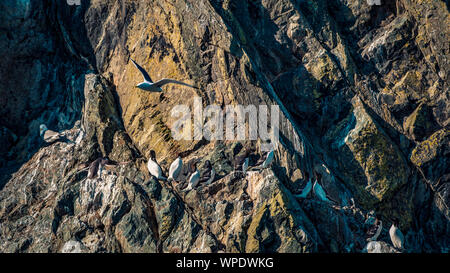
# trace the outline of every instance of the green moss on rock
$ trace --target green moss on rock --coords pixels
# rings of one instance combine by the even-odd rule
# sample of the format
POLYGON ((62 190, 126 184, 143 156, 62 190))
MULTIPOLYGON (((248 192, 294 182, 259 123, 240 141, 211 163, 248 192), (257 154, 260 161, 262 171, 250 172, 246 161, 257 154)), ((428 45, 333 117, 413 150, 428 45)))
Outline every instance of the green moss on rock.
POLYGON ((432 134, 428 139, 423 141, 413 150, 410 158, 412 163, 419 167, 421 167, 436 158, 439 152, 439 148, 446 143, 444 142, 449 140, 450 131, 448 128, 444 128, 432 134))
MULTIPOLYGON (((408 182, 409 169, 405 160, 399 149, 384 131, 370 115, 366 110, 360 99, 353 99, 353 110, 345 120, 345 126, 341 124, 337 126, 342 129, 340 132, 334 131, 335 137, 338 141, 333 144, 334 149, 341 159, 339 163, 344 171, 345 179, 344 181, 347 185, 353 191, 358 202, 365 208, 372 208, 377 203, 389 200, 392 196, 400 187, 408 182)), ((333 139, 332 135, 327 137, 333 139)))

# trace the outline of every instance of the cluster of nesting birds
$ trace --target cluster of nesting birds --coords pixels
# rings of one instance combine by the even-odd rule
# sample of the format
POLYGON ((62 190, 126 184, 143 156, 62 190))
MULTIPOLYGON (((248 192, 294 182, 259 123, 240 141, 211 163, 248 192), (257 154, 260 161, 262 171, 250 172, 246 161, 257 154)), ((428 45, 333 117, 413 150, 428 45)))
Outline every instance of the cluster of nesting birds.
MULTIPOLYGON (((152 150, 147 164, 148 172, 154 177, 159 180, 171 182, 174 181, 179 183, 180 182, 186 184, 183 191, 190 191, 200 184, 204 185, 208 185, 214 182, 215 176, 216 173, 212 164, 209 160, 206 160, 201 171, 198 168, 198 160, 192 160, 187 166, 183 166, 183 161, 180 155, 173 161, 169 168, 168 177, 164 176, 162 169, 158 163, 156 157, 156 153, 152 150), (185 181, 181 180, 185 179, 185 181)), ((245 175, 249 167, 249 161, 250 151, 249 149, 245 149, 244 153, 238 154, 234 160, 234 167, 235 171, 241 172, 245 175)), ((263 169, 270 166, 274 158, 274 151, 272 150, 264 152, 254 167, 254 169, 263 169)))
POLYGON ((301 191, 301 192, 295 195, 295 197, 300 198, 306 198, 312 190, 317 198, 322 201, 324 202, 331 203, 338 203, 327 196, 326 192, 320 184, 319 181, 321 181, 321 174, 315 171, 313 172, 314 174, 314 184, 309 177, 309 172, 305 170, 305 180, 307 181, 305 186, 301 191))
MULTIPOLYGON (((392 243, 395 248, 401 251, 405 249, 405 243, 404 236, 399 227, 399 222, 397 218, 392 219, 392 224, 389 230, 389 235, 392 243)), ((383 226, 382 221, 378 216, 370 217, 368 220, 372 222, 369 227, 366 233, 366 238, 368 242, 368 246, 373 242, 377 241, 377 240, 380 235, 382 231, 383 226)))
MULTIPOLYGON (((150 174, 159 180, 180 182, 180 178, 187 178, 184 191, 188 191, 193 189, 200 184, 208 185, 214 181, 215 177, 215 171, 211 162, 206 160, 201 172, 197 169, 198 161, 193 159, 184 169, 182 159, 180 155, 171 163, 167 179, 163 174, 162 170, 156 159, 156 153, 152 149, 147 165, 150 174)), ((306 186, 294 197, 302 199, 306 199, 312 190, 314 194, 319 200, 329 203, 338 203, 327 195, 324 189, 321 185, 321 174, 314 171, 314 184, 311 180, 307 171, 305 171, 306 186)), ((135 61, 130 59, 143 76, 144 81, 136 85, 137 88, 150 92, 162 92, 162 86, 171 83, 197 88, 193 86, 177 80, 165 78, 153 83, 148 73, 139 65, 135 61)), ((88 170, 87 178, 92 179, 98 176, 101 180, 101 174, 104 167, 109 168, 129 162, 115 162, 105 157, 101 157, 86 165, 85 163, 82 170, 88 170)), ((46 125, 40 124, 40 136, 45 143, 50 144, 59 141, 74 143, 63 134, 48 129, 46 125)), ((398 226, 398 219, 393 219, 389 234, 394 247, 400 250, 404 250, 404 237, 398 226)), ((249 167, 249 157, 251 150, 246 148, 234 158, 234 170, 239 171, 245 174, 249 167)), ((382 221, 377 217, 372 217, 374 218, 367 231, 366 235, 367 241, 372 242, 377 240, 382 230, 382 221)), ((263 152, 261 157, 255 165, 257 169, 263 169, 269 167, 275 157, 273 149, 267 152, 263 152)))
MULTIPOLYGON (((161 87, 167 84, 171 83, 184 85, 190 87, 197 88, 183 82, 172 79, 165 78, 160 80, 156 82, 152 82, 151 78, 147 72, 133 60, 131 59, 133 63, 139 70, 143 76, 144 81, 136 85, 136 87, 146 91, 153 92, 161 92, 163 91, 161 87)), ((104 167, 109 168, 116 166, 119 164, 128 163, 124 162, 119 163, 112 161, 104 157, 100 157, 95 160, 89 164, 85 163, 82 167, 81 171, 88 170, 88 174, 87 178, 92 179, 97 177, 98 175, 101 180, 101 173, 104 167)), ((47 145, 59 141, 65 142, 74 143, 72 140, 68 139, 64 133, 60 133, 52 130, 49 130, 45 124, 40 124, 40 135, 43 142, 47 145)), ((159 177, 163 174, 157 174, 154 176, 159 177)), ((149 161, 149 170, 151 165, 155 168, 149 161)))
MULTIPOLYGON (((303 199, 307 198, 312 189, 315 196, 320 200, 328 203, 332 203, 336 204, 337 202, 331 199, 326 193, 324 189, 320 184, 322 176, 319 172, 313 171, 314 175, 314 184, 311 180, 307 171, 305 171, 305 176, 306 184, 300 193, 293 195, 297 198, 303 199)), ((383 228, 381 219, 377 216, 371 216, 368 220, 369 227, 366 233, 366 238, 369 243, 376 241, 381 233, 383 228)), ((400 250, 404 250, 404 238, 403 234, 399 228, 399 221, 395 217, 392 221, 392 224, 389 231, 390 238, 393 245, 396 249, 400 250)))

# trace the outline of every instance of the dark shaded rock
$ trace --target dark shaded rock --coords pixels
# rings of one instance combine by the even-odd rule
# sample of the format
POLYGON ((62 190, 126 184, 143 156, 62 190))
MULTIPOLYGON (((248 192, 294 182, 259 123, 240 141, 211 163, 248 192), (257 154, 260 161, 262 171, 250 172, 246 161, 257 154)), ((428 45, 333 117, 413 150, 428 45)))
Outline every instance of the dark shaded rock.
POLYGON ((0 185, 0 252, 361 252, 390 252, 388 229, 394 216, 400 220, 400 228, 406 235, 406 252, 449 252, 449 212, 448 135, 450 94, 448 90, 449 50, 448 6, 442 1, 385 0, 382 6, 371 6, 365 1, 322 0, 312 1, 271 0, 263 1, 178 1, 83 1, 81 6, 69 6, 64 1, 6 0, 0 3, 0 54, 3 58, 0 64, 0 185), (280 109, 280 139, 272 166, 264 170, 251 170, 246 174, 233 171, 234 158, 245 147, 254 147, 250 160, 252 165, 259 158, 261 141, 175 141, 170 130, 176 120, 169 113, 175 105, 185 104, 191 106, 196 96, 203 98, 203 105, 278 105, 280 109), (179 151, 185 163, 210 160, 216 171, 216 181, 187 192, 181 191, 189 171, 177 182, 165 183, 151 179, 145 166, 150 150, 154 150, 165 173, 179 151), (142 74, 129 62, 131 57, 144 66, 154 80, 169 77, 195 84, 199 89, 167 84, 161 94, 148 93, 134 88, 142 74), (322 185, 333 202, 329 204, 318 200, 314 194, 299 200, 293 194, 304 186, 304 172, 313 170, 322 174, 322 185), (102 155, 122 164, 102 171, 101 178, 88 179, 85 166, 102 155), (74 141, 41 146, 38 127, 42 122, 74 141), (365 229, 375 213, 385 225, 379 240, 365 250, 365 229))
POLYGON ((407 133, 412 136, 413 139, 419 141, 423 140, 429 136, 435 131, 438 126, 434 119, 432 111, 428 106, 424 104, 420 104, 414 112, 406 119, 404 124, 404 128, 407 133))

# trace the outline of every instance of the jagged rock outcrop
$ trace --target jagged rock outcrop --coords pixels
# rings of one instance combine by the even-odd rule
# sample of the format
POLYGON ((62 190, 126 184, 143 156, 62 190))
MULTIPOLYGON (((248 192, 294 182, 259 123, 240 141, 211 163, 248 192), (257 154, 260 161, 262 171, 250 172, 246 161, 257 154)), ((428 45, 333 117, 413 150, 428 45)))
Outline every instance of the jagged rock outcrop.
MULTIPOLYGON (((398 218, 406 239, 405 252, 447 252, 450 246, 449 183, 449 31, 449 10, 444 0, 424 1, 398 0, 371 7, 365 0, 274 1, 207 0, 195 1, 111 1, 83 0, 80 6, 69 6, 64 1, 7 0, 0 2, 0 53, 4 57, 0 63, 0 141, 0 252, 394 252, 387 232, 393 218, 398 218), (245 146, 259 147, 261 141, 175 141, 170 132, 176 119, 170 115, 171 108, 180 104, 192 106, 194 96, 201 97, 203 105, 275 104, 280 106, 280 142, 275 152, 275 162, 266 170, 250 170, 244 177, 233 171, 233 158, 245 146), (151 178, 145 166, 152 149, 165 172, 178 152, 182 152, 184 163, 200 158, 200 167, 209 159, 218 173, 216 181, 185 193, 182 183, 165 183, 151 178), (196 90, 179 85, 165 86, 163 93, 148 93, 134 87, 142 77, 129 58, 143 65, 154 81, 168 76, 199 86, 196 90), (323 202, 311 195, 304 199, 294 197, 304 186, 305 170, 315 170, 323 175, 322 184, 333 202, 323 202), (103 169, 101 177, 87 178, 86 164, 103 155, 122 163, 111 169, 103 169), (365 231, 374 210, 383 221, 384 228, 377 242, 367 245, 365 231), (69 141, 44 145, 39 139, 39 126, 43 122, 52 130, 65 133, 69 141)), ((255 163, 261 154, 254 152, 250 163, 255 163)))

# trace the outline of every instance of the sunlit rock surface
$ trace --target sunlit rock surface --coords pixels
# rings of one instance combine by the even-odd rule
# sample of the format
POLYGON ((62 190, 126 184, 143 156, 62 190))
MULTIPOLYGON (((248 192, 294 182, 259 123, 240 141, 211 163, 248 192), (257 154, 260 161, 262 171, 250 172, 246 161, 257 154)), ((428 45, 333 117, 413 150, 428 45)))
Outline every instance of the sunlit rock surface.
POLYGON ((0 109, 0 252, 394 252, 387 232, 393 218, 398 218, 405 237, 405 252, 446 252, 450 249, 449 179, 449 55, 449 10, 445 1, 388 0, 380 6, 369 6, 366 1, 323 0, 315 1, 270 0, 254 1, 229 0, 171 1, 114 1, 84 0, 80 6, 69 6, 64 1, 6 0, 0 3, 0 109), (175 141, 170 130, 176 120, 169 112, 178 103, 192 106, 195 95, 201 97, 204 105, 255 104, 276 104, 280 106, 280 141, 272 166, 264 170, 250 169, 246 175, 233 171, 233 160, 245 144, 257 148, 251 159, 253 165, 259 157, 260 141, 238 143, 231 141, 175 141), (181 152, 185 163, 193 159, 212 162, 217 174, 216 181, 185 193, 182 181, 165 184, 150 177, 146 165, 150 150, 156 151, 158 161, 166 173, 177 152, 181 152), (148 93, 134 87, 143 79, 129 58, 141 64, 155 81, 165 77, 178 79, 199 87, 195 89, 177 85, 166 85, 163 93, 148 93), (304 172, 314 169, 323 175, 322 185, 333 203, 322 202, 311 193, 305 200, 294 197, 305 187, 304 172), (88 180, 85 165, 102 155, 123 164, 103 171, 100 176, 88 180), (378 241, 367 244, 365 234, 373 210, 380 216, 384 226, 378 241), (39 126, 43 122, 52 130, 65 133, 69 141, 44 145, 39 137, 39 126))

